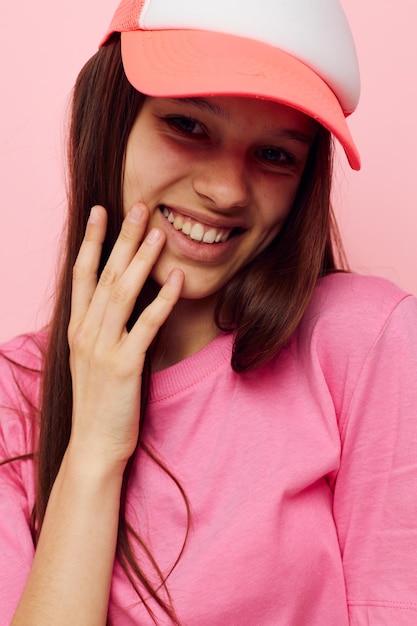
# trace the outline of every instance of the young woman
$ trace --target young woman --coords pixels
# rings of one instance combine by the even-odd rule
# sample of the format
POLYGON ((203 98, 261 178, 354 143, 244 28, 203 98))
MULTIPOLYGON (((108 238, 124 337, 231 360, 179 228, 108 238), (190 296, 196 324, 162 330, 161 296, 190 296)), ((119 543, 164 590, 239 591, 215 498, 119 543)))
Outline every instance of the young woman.
POLYGON ((230 0, 198 4, 190 0, 122 1, 98 53, 84 66, 74 91, 69 147, 69 207, 66 249, 53 317, 45 331, 16 339, 3 347, 1 360, 0 575, 0 626, 179 624, 186 626, 319 626, 415 624, 417 612, 416 558, 417 554, 417 345, 417 301, 384 280, 354 276, 346 271, 330 208, 333 135, 342 143, 352 167, 359 169, 359 157, 344 119, 356 107, 359 91, 356 59, 348 26, 337 0, 260 1, 249 6, 230 0))

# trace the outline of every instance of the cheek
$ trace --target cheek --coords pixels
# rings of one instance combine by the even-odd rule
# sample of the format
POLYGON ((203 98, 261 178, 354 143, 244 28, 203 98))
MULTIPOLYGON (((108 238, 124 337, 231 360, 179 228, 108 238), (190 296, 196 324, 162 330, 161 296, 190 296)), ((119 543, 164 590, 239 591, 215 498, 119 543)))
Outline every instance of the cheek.
POLYGON ((292 209, 299 186, 299 181, 284 180, 281 185, 271 187, 265 191, 264 199, 265 213, 265 223, 268 228, 275 231, 275 235, 281 228, 292 209))
POLYGON ((138 195, 135 190, 136 186, 133 182, 131 177, 127 171, 125 171, 123 181, 123 211, 125 216, 132 206, 134 202, 142 199, 138 195))
POLYGON ((142 160, 138 149, 133 149, 129 141, 128 143, 125 160, 123 176, 123 199, 124 215, 128 212, 135 201, 142 200, 142 192, 141 194, 142 183, 140 174, 141 170, 141 162, 142 160))
POLYGON ((148 203, 150 199, 150 191, 155 185, 155 180, 158 170, 157 164, 153 158, 152 154, 146 146, 146 142, 133 142, 127 146, 123 180, 123 202, 125 214, 129 210, 134 202, 140 201, 148 203))
POLYGON ((262 239, 261 249, 266 248, 274 239, 283 227, 286 220, 292 209, 299 185, 299 182, 290 180, 284 180, 278 185, 275 184, 266 189, 263 198, 263 216, 261 241, 262 239))
POLYGON ((156 141, 150 142, 142 141, 140 147, 137 146, 133 149, 128 146, 126 157, 123 181, 123 201, 125 213, 130 209, 133 203, 139 200, 149 205, 160 199, 160 194, 168 187, 184 176, 189 167, 185 167, 181 155, 156 141))

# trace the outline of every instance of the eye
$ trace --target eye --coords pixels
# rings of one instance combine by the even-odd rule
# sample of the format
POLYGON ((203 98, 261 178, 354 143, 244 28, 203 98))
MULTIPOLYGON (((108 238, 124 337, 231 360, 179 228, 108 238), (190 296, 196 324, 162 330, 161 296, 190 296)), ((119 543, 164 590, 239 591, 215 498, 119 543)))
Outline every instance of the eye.
POLYGON ((186 135, 204 136, 206 132, 202 124, 196 120, 192 118, 185 116, 169 116, 165 118, 165 119, 169 126, 174 129, 186 135))
POLYGON ((287 151, 280 148, 274 147, 265 147, 260 149, 256 152, 256 156, 261 160, 271 165, 276 166, 290 166, 296 164, 296 160, 294 156, 287 151))

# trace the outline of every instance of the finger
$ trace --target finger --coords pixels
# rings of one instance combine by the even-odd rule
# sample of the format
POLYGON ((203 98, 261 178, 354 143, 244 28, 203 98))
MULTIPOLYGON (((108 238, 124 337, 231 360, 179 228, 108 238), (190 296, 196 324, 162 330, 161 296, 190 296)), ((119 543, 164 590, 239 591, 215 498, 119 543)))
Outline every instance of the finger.
POLYGON ((69 333, 70 337, 84 318, 90 304, 97 285, 97 276, 107 224, 107 214, 104 208, 100 206, 96 206, 91 209, 90 216, 87 223, 85 235, 79 250, 73 270, 71 301, 71 315, 69 333))
POLYGON ((136 355, 145 354, 160 329, 167 320, 175 305, 180 298, 184 282, 184 273, 179 269, 174 269, 170 273, 166 281, 160 290, 156 298, 143 311, 125 340, 129 345, 129 354, 134 356, 136 355))
POLYGON ((102 321, 100 334, 103 347, 107 348, 119 341, 126 332, 126 324, 132 312, 135 302, 162 250, 166 239, 165 233, 159 229, 155 228, 150 231, 138 250, 128 267, 114 286, 109 296, 105 312, 102 321))
POLYGON ((120 277, 125 271, 134 257, 143 238, 145 231, 147 222, 148 214, 147 208, 141 204, 135 204, 124 219, 121 230, 107 262, 100 276, 89 308, 86 314, 85 320, 85 324, 92 325, 96 328, 100 326, 104 316, 110 295, 114 289, 120 277))

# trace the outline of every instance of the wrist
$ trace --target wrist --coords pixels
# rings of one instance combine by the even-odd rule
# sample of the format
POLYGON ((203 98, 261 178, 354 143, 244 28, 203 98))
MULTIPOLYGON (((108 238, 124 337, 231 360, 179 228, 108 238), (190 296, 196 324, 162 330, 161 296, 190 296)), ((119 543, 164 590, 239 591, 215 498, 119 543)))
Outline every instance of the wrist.
POLYGON ((113 483, 121 483, 126 466, 127 460, 114 459, 114 456, 106 453, 102 450, 84 443, 70 440, 63 459, 62 468, 65 472, 75 476, 82 480, 88 480, 101 481, 113 483))

